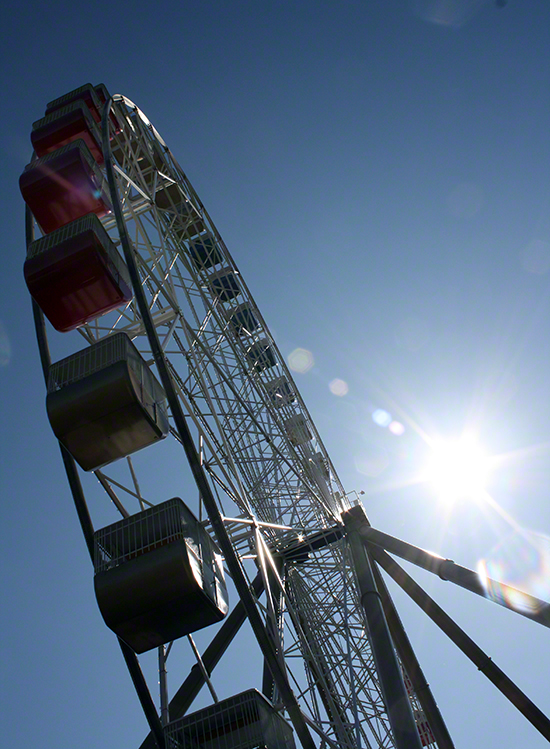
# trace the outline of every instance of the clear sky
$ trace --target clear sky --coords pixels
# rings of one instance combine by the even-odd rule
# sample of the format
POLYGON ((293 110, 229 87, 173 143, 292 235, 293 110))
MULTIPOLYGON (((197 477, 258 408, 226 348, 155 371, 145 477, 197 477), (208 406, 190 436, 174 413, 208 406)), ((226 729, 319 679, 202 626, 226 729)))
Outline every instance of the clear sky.
MULTIPOLYGON (((44 406, 45 395, 22 268, 25 254, 23 207, 16 180, 30 157, 30 129, 49 101, 90 80, 131 98, 147 113, 186 172, 221 233, 285 356, 302 347, 313 354, 314 366, 295 378, 347 491, 362 490, 372 525, 473 568, 483 559, 516 584, 543 597, 550 597, 550 398, 549 291, 550 273, 550 5, 547 0, 511 0, 501 8, 492 0, 399 0, 325 1, 217 0, 117 3, 21 2, 1 11, 3 102, 1 153, 3 263, 0 304, 2 605, 0 609, 2 744, 23 749, 138 747, 147 729, 113 635, 103 625, 93 596, 92 573, 44 406), (463 502, 449 508, 429 485, 415 482, 435 437, 459 437, 466 428, 496 459, 487 489, 494 504, 463 502), (372 420, 375 410, 384 409, 405 428, 400 436, 372 420)), ((396 603, 458 748, 462 747, 541 748, 547 743, 423 615, 396 592, 396 603)), ((541 708, 549 714, 550 631, 439 580, 416 577, 541 708)), ((246 635, 233 659, 221 666, 214 682, 222 695, 260 684, 237 666, 253 646, 246 635)), ((181 485, 193 493, 186 467, 174 456, 174 464, 151 462, 151 482, 181 473, 181 485)), ((178 687, 193 659, 184 646, 169 673, 170 685, 178 687)), ((153 674, 154 661, 143 658, 144 669, 153 674)))

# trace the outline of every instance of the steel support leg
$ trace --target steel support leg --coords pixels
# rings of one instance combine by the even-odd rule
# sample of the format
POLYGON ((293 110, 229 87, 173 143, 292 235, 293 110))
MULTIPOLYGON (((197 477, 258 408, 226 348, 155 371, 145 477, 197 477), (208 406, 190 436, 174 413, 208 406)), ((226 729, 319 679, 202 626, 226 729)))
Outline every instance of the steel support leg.
POLYGON ((386 552, 376 547, 371 547, 373 557, 394 580, 447 635, 477 667, 510 701, 545 738, 550 742, 550 720, 542 712, 491 659, 437 604, 386 552))
POLYGON ((365 517, 362 507, 355 507, 342 515, 351 549, 361 597, 361 602, 365 611, 370 642, 391 727, 397 749, 421 749, 421 742, 392 641, 390 636, 379 593, 376 587, 369 558, 358 531, 358 527, 365 517))
POLYGON ((427 682, 388 590, 377 566, 373 564, 373 572, 377 588, 379 592, 393 642, 420 704, 437 744, 438 749, 455 749, 454 744, 429 686, 427 682))
POLYGON ((437 575, 443 580, 452 582, 476 594, 537 622, 543 626, 550 627, 550 603, 500 582, 489 578, 482 580, 477 572, 461 566, 449 559, 445 559, 370 527, 367 523, 361 526, 360 532, 362 539, 437 575), (513 600, 519 602, 519 606, 512 605, 513 600))

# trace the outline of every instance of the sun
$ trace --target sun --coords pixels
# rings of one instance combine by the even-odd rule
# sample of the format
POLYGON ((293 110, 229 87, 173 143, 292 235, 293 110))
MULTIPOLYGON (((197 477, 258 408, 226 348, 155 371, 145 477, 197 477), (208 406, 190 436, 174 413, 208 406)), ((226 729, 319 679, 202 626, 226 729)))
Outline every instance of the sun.
POLYGON ((437 493, 443 500, 451 502, 460 499, 478 499, 483 495, 488 475, 488 459, 484 451, 473 437, 466 435, 457 440, 436 442, 432 447, 432 452, 428 460, 424 478, 433 486, 437 493))

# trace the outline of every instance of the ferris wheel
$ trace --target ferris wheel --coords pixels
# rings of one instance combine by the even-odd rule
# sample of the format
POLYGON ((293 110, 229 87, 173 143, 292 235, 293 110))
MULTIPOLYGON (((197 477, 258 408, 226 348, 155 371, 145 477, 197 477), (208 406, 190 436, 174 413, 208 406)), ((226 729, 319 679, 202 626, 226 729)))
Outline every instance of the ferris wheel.
POLYGON ((34 155, 19 181, 27 207, 27 257, 24 273, 33 298, 37 334, 47 387, 47 413, 57 438, 94 568, 96 597, 104 620, 117 636, 151 730, 141 748, 226 747, 315 747, 453 747, 381 577, 358 539, 369 525, 358 499, 346 494, 284 360, 232 256, 182 169, 147 117, 128 98, 88 84, 48 104, 45 117, 33 124, 34 155), (261 685, 220 701, 217 696, 215 667, 247 617, 265 663, 261 685), (157 496, 150 455, 174 455, 174 446, 183 447, 200 495, 192 511, 179 497, 157 496), (197 665, 170 698, 165 679, 166 659, 182 637, 188 640, 197 665), (83 487, 86 472, 96 476, 105 502, 117 509, 118 517, 105 527, 94 528, 83 487), (158 649, 160 695, 152 698, 136 655, 158 649), (200 655, 191 633, 221 622, 209 647, 200 655), (369 618, 367 599, 384 608, 394 642, 375 629, 379 608, 369 618), (212 693, 213 706, 189 715, 191 703, 205 683, 212 693), (52 363, 49 348, 61 348, 65 355, 52 363), (229 602, 227 577, 231 579, 237 602, 229 602))

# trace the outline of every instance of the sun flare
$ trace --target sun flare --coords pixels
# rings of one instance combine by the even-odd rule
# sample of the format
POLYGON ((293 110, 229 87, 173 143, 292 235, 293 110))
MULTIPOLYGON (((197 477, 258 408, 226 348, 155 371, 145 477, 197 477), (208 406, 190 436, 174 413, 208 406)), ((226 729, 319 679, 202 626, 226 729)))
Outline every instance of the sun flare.
POLYGON ((435 489, 438 495, 446 501, 454 501, 458 499, 476 499, 483 495, 488 474, 488 460, 484 451, 474 439, 468 436, 464 436, 459 439, 452 441, 442 441, 433 445, 432 452, 426 467, 425 478, 435 489))

